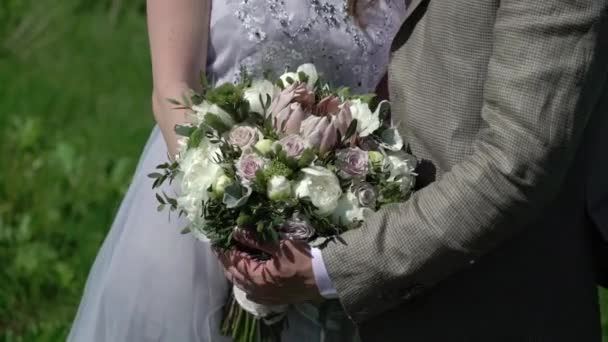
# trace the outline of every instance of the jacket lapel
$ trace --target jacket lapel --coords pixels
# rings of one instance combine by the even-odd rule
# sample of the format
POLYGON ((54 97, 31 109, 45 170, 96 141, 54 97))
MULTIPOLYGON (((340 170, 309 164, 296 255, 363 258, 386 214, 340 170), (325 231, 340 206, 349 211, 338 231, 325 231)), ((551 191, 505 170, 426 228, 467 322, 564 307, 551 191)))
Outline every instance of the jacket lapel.
POLYGON ((428 1, 429 0, 405 0, 407 8, 407 12, 405 20, 407 20, 416 10, 421 3, 428 1))
POLYGON ((407 8, 407 11, 405 19, 399 31, 395 37, 392 43, 391 51, 395 51, 401 47, 409 37, 413 28, 423 15, 428 4, 429 0, 405 0, 407 8))

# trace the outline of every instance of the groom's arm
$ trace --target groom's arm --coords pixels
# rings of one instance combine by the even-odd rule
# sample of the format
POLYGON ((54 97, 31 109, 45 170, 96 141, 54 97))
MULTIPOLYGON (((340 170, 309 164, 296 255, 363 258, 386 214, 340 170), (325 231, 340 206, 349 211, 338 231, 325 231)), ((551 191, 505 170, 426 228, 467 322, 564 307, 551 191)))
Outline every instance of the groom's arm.
POLYGON ((605 25, 607 0, 565 1, 546 0, 532 1, 503 0, 500 4, 495 25, 493 54, 489 63, 481 115, 486 125, 474 142, 474 153, 447 173, 441 179, 415 194, 407 203, 389 206, 368 219, 363 228, 343 234, 346 244, 330 244, 322 253, 330 277, 346 310, 353 319, 360 322, 392 308, 468 266, 471 261, 481 257, 531 222, 554 197, 569 168, 606 73, 605 61, 596 61, 603 65, 591 71, 596 50, 600 48, 599 25, 605 25), (380 294, 389 300, 378 300, 380 294))

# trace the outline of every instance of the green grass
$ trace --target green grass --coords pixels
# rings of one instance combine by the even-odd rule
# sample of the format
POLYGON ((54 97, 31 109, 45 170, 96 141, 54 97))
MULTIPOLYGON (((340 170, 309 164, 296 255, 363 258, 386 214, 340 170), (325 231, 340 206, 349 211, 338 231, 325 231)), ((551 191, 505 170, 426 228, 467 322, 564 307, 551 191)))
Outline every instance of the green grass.
MULTIPOLYGON (((33 341, 63 341, 75 312, 88 271, 129 182, 140 152, 152 126, 149 99, 151 86, 148 50, 144 19, 136 4, 121 12, 106 10, 110 5, 101 5, 89 10, 84 0, 78 2, 62 1, 64 8, 49 0, 30 1, 31 9, 24 5, 27 1, 6 0, 0 8, 0 342, 33 341), (2 12, 6 3, 11 8, 10 12, 2 12)), ((608 294, 604 293, 601 300, 608 309, 608 294)), ((603 325, 608 328, 608 314, 604 314, 603 325)))
POLYGON ((33 44, 4 47, 0 59, 0 263, 0 341, 62 341, 69 329, 88 271, 128 184, 139 155, 152 126, 149 100, 151 91, 150 67, 144 17, 136 13, 127 13, 119 20, 112 21, 110 16, 99 10, 59 18, 47 27, 49 40, 46 35, 31 37, 33 44))

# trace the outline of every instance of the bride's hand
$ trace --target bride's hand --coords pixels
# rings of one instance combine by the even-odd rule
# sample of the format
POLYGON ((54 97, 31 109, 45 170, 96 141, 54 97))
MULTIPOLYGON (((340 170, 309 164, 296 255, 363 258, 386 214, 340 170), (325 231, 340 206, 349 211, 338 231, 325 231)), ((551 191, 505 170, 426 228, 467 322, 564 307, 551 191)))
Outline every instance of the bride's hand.
POLYGON ((312 263, 312 257, 308 243, 302 241, 284 240, 277 244, 269 243, 265 244, 258 241, 250 234, 235 234, 235 239, 241 244, 253 250, 259 250, 269 254, 271 259, 262 261, 252 258, 249 254, 235 249, 224 252, 219 252, 218 256, 224 267, 227 279, 246 293, 248 299, 263 305, 275 305, 294 304, 306 302, 320 303, 325 300, 320 294, 315 280, 312 263))

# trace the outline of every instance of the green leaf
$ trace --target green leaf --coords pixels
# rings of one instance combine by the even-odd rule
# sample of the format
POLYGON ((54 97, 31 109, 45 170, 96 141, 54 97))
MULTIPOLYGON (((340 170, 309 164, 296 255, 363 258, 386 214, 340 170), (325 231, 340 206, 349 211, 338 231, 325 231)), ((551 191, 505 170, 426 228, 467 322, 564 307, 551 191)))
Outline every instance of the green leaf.
POLYGON ((158 194, 156 193, 155 195, 157 200, 162 204, 165 204, 166 203, 164 199, 158 194))
POLYGON ((159 204, 157 208, 157 211, 160 212, 164 210, 165 204, 159 204))
POLYGON ((181 234, 187 234, 191 232, 191 228, 190 226, 186 226, 186 227, 182 229, 181 234))
POLYGON ((241 212, 238 217, 236 222, 238 227, 245 227, 251 225, 253 222, 251 216, 243 212, 241 212))
POLYGON ((174 129, 177 135, 185 137, 190 137, 190 136, 197 128, 193 126, 187 125, 176 125, 174 129))
POLYGON ((298 165, 300 168, 304 168, 310 166, 316 158, 316 155, 313 149, 306 149, 298 161, 298 165))
POLYGON ((209 82, 204 71, 201 70, 199 73, 199 81, 203 91, 205 91, 207 90, 209 86, 209 82))
POLYGON ((344 142, 348 141, 356 132, 358 123, 358 120, 354 119, 353 119, 348 128, 342 140, 344 142))
POLYGON ((352 95, 350 88, 344 87, 342 87, 336 90, 338 97, 340 97, 342 99, 348 99, 353 96, 352 95))
POLYGON ((299 73, 298 71, 298 76, 301 82, 303 82, 307 83, 309 80, 309 79, 308 75, 301 71, 299 73))
POLYGON ((372 93, 373 94, 366 94, 358 95, 357 98, 361 100, 363 102, 369 104, 371 104, 374 99, 375 99, 377 95, 372 93))
POLYGON ((177 206, 177 200, 168 196, 164 193, 163 193, 167 202, 168 203, 174 208, 178 207, 177 206))
POLYGON ((213 129, 217 131, 221 134, 230 130, 230 127, 225 123, 216 115, 212 113, 207 113, 204 118, 205 123, 213 129))
POLYGON ((195 148, 199 147, 199 146, 202 141, 203 136, 203 132, 201 129, 197 129, 192 132, 192 133, 189 138, 188 143, 188 148, 195 148))
POLYGON ((251 195, 252 193, 252 189, 243 187, 237 183, 233 183, 225 189, 223 200, 223 202, 226 206, 226 208, 231 209, 237 208, 245 204, 251 195))
POLYGON ((269 231, 271 240, 274 243, 279 243, 279 236, 276 230, 271 227, 271 228, 267 230, 269 231))
POLYGON ((163 176, 162 174, 155 172, 153 173, 148 174, 148 177, 153 179, 157 179, 163 176))

